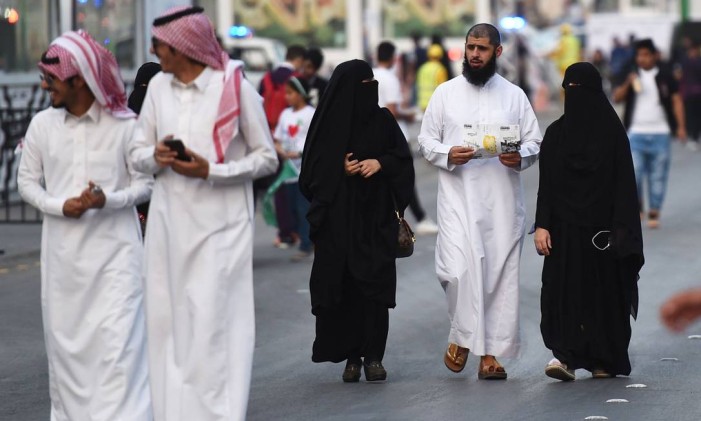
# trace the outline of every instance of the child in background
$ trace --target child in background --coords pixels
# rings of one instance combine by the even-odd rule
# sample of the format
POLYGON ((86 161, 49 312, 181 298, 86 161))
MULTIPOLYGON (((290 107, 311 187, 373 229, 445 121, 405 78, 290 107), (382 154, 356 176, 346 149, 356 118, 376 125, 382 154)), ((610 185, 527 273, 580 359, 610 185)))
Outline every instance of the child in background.
POLYGON ((308 129, 311 123, 315 109, 309 105, 308 85, 306 81, 292 76, 286 84, 285 100, 289 106, 282 112, 273 135, 276 141, 277 152, 291 163, 296 170, 297 176, 286 180, 281 188, 286 190, 288 195, 288 201, 293 218, 297 225, 297 229, 300 240, 299 252, 290 258, 293 262, 299 262, 309 258, 313 252, 313 246, 309 238, 309 224, 306 217, 309 207, 309 203, 301 193, 298 182, 298 176, 301 169, 301 160, 308 129))

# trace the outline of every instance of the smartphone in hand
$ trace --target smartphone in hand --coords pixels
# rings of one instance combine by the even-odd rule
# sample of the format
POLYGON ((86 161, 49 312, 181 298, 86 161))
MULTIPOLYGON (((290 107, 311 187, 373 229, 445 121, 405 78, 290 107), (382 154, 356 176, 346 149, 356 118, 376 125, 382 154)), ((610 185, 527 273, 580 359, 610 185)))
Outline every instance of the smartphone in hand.
POLYGON ((169 140, 164 140, 164 144, 172 151, 178 152, 177 153, 176 159, 184 161, 190 161, 192 160, 191 156, 187 155, 185 151, 185 147, 183 143, 180 139, 171 139, 169 140))

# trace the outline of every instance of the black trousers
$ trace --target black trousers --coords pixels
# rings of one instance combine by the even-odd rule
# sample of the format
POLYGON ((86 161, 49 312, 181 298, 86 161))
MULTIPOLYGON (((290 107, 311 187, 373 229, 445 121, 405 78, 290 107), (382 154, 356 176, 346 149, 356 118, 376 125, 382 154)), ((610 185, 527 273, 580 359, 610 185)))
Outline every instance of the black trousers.
POLYGON ((684 99, 687 132, 689 140, 695 141, 699 141, 699 136, 701 133, 701 97, 695 97, 691 98, 684 99))
POLYGON ((342 301, 338 307, 322 311, 316 315, 316 337, 314 342, 312 360, 316 362, 332 361, 337 363, 347 360, 358 364, 363 357, 367 363, 375 361, 382 361, 384 356, 389 326, 389 308, 365 297, 357 286, 352 282, 344 283, 342 301))
POLYGON ((418 193, 415 185, 413 191, 413 193, 410 198, 409 207, 417 222, 421 221, 425 218, 426 214, 419 200, 418 193))
POLYGON ((366 363, 374 361, 382 361, 385 351, 388 334, 389 324, 389 313, 388 308, 365 298, 357 290, 353 292, 349 292, 349 322, 352 340, 348 360, 351 362, 359 362, 361 357, 364 357, 366 363))

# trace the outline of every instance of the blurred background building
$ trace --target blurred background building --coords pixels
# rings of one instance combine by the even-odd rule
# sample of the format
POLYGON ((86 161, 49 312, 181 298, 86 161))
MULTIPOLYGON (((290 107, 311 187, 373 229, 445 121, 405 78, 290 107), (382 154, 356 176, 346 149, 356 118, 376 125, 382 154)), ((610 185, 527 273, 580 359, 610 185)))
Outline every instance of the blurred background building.
MULTIPOLYGON (((37 82, 35 64, 51 39, 68 30, 83 28, 105 44, 117 57, 126 79, 130 79, 141 63, 156 59, 147 52, 150 41, 149 29, 152 20, 170 6, 192 4, 203 6, 215 24, 219 35, 229 48, 234 48, 241 39, 267 39, 284 44, 297 43, 319 46, 324 50, 329 66, 354 57, 369 57, 372 50, 382 39, 393 39, 401 51, 411 49, 410 33, 419 33, 427 37, 436 32, 443 36, 451 57, 455 61, 461 61, 462 41, 467 28, 478 21, 502 22, 505 17, 521 17, 526 27, 530 28, 529 39, 536 33, 544 36, 533 41, 537 50, 546 42, 548 33, 558 33, 554 28, 564 21, 572 24, 583 41, 587 52, 601 47, 606 53, 611 47, 611 37, 616 36, 626 39, 631 34, 645 34, 655 37, 665 54, 669 51, 674 24, 683 20, 701 20, 701 1, 683 0, 251 0, 0 0, 0 72, 3 84, 24 84, 37 82)), ((261 60, 279 60, 279 57, 264 57, 268 52, 249 53, 251 61, 260 65, 261 60)), ((519 31, 523 29, 507 23, 506 31, 519 31)))
POLYGON ((558 104, 561 79, 558 63, 564 31, 570 33, 579 40, 575 59, 593 61, 612 85, 616 80, 609 76, 616 63, 611 54, 614 48, 630 50, 630 41, 644 36, 653 38, 667 60, 680 55, 682 44, 690 40, 701 42, 701 0, 0 0, 0 205, 5 205, 16 192, 15 174, 18 163, 15 152, 33 115, 48 105, 48 97, 39 87, 39 74, 36 64, 52 39, 68 30, 85 29, 115 54, 127 85, 131 83, 139 66, 146 61, 158 61, 149 52, 151 22, 167 8, 178 5, 196 5, 204 7, 230 56, 245 61, 247 77, 256 85, 263 72, 283 61, 286 46, 294 43, 321 48, 326 58, 320 74, 328 76, 336 64, 352 58, 363 58, 372 62, 375 48, 382 40, 391 40, 398 48, 397 72, 404 85, 404 92, 411 92, 413 81, 410 68, 417 65, 417 52, 436 42, 442 45, 453 75, 461 72, 465 35, 468 28, 478 22, 492 22, 500 28, 503 36, 504 52, 499 62, 498 72, 525 90, 538 113, 558 104), (418 36, 418 49, 411 36, 418 36))

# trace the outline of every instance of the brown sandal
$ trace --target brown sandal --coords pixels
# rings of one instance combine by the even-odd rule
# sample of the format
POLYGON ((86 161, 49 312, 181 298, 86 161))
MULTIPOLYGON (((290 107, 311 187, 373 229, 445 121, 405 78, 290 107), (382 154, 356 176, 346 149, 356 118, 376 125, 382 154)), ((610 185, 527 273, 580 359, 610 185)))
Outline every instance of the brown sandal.
POLYGON ((507 379, 507 374, 503 366, 494 359, 495 363, 494 365, 483 365, 483 359, 481 359, 478 374, 478 379, 483 380, 502 380, 507 379))
POLYGON ((469 349, 461 347, 454 343, 450 343, 445 353, 444 358, 444 362, 447 368, 452 371, 456 373, 461 372, 464 368, 466 364, 467 358, 469 353, 469 349))

